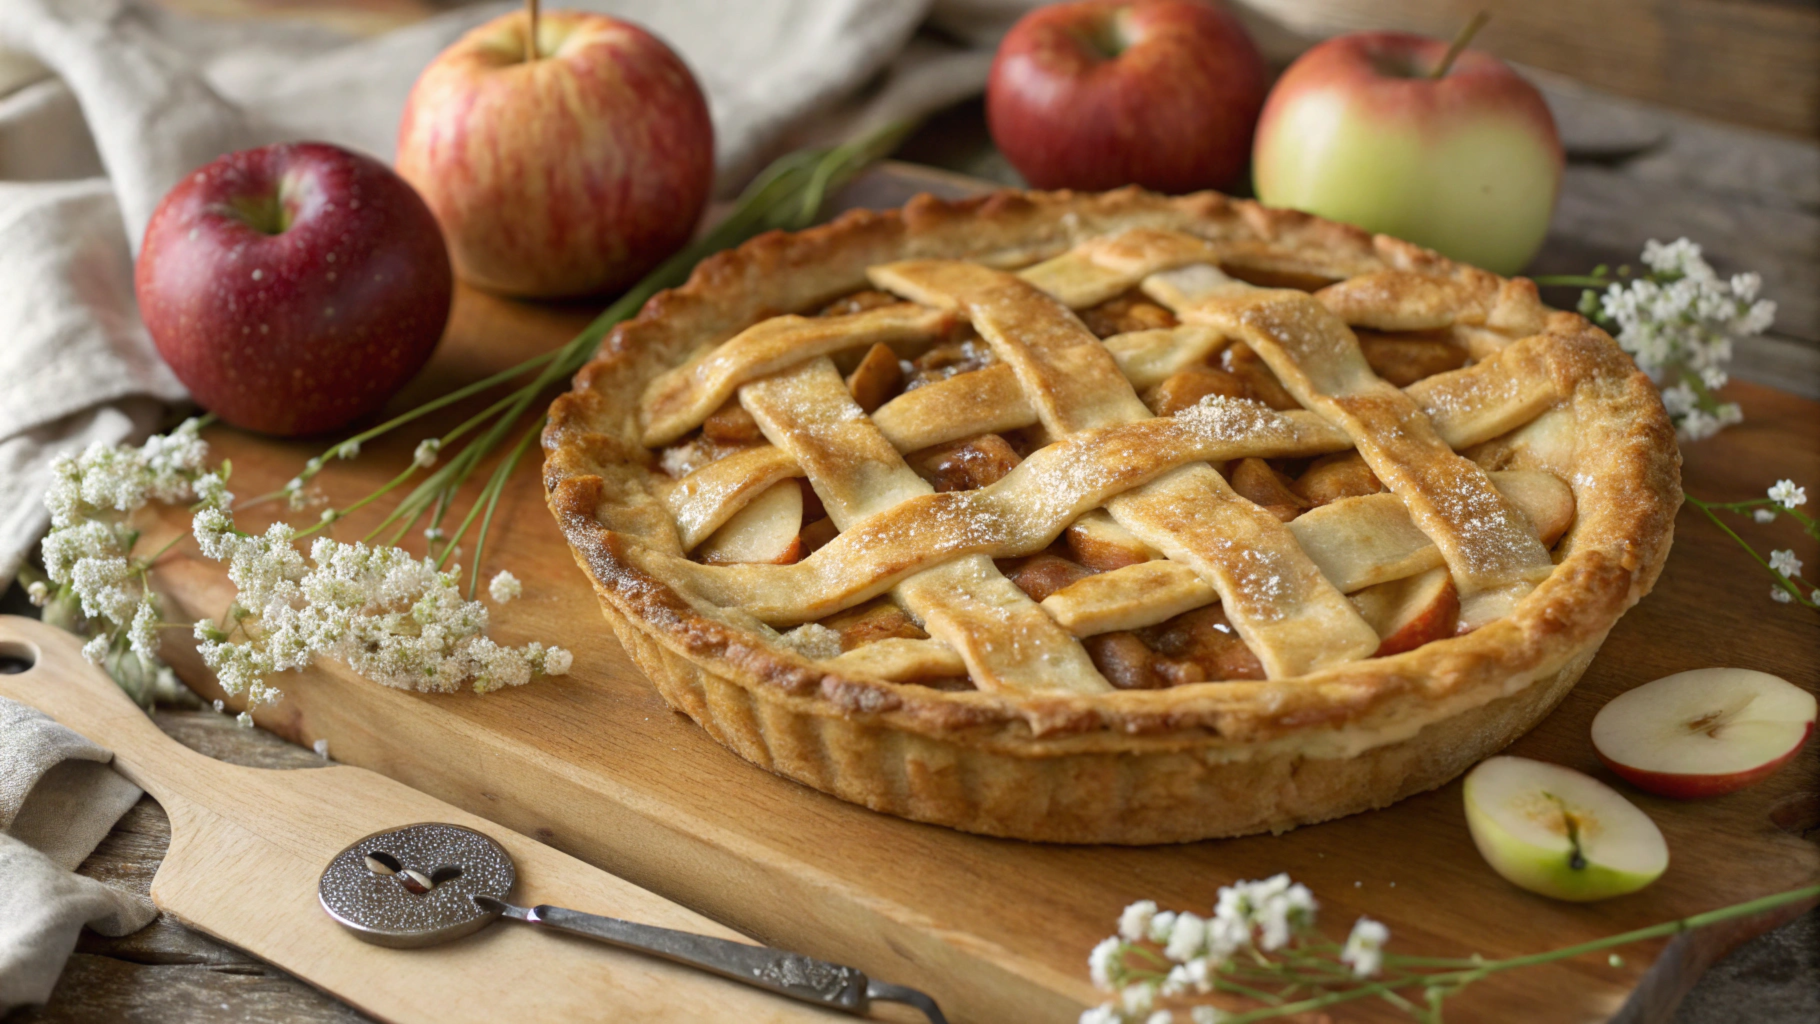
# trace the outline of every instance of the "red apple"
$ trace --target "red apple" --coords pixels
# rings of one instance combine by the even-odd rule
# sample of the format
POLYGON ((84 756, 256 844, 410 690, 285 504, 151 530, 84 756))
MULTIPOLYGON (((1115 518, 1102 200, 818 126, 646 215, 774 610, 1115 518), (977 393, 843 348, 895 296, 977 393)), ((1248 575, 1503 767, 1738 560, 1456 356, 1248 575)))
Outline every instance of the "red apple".
POLYGON ((633 283, 688 240, 707 201, 713 175, 713 134, 705 99, 686 65, 658 39, 631 23, 600 15, 553 10, 538 20, 536 60, 526 60, 527 16, 517 11, 475 28, 440 55, 420 76, 408 99, 399 132, 397 170, 420 190, 444 227, 459 277, 486 290, 519 296, 554 297, 617 291, 633 283))
POLYGON ((1035 187, 1098 190, 1133 184, 1173 194, 1230 184, 1243 174, 1267 81, 1265 62, 1237 19, 1219 5, 1201 0, 1089 0, 1040 8, 1020 18, 1001 43, 989 76, 986 111, 993 140, 1018 171, 1035 187))
POLYGON ((1816 726, 1815 695, 1771 674, 1737 668, 1710 668, 1679 673, 1647 683, 1618 696, 1604 706, 1592 722, 1592 739, 1599 757, 1613 771, 1641 789, 1664 796, 1687 799, 1729 793, 1763 780, 1793 758, 1816 726))
POLYGON ((1457 590, 1448 569, 1443 566, 1412 576, 1367 587, 1349 596, 1360 613, 1380 636, 1381 645, 1373 657, 1385 657, 1415 649, 1431 641, 1453 636, 1459 619, 1460 603, 1457 590))
POLYGON ((1470 50, 1461 53, 1441 78, 1430 77, 1448 52, 1447 42, 1401 33, 1373 32, 1337 37, 1312 48, 1287 69, 1270 94, 1258 126, 1254 173, 1258 197, 1267 205, 1299 209, 1425 245, 1457 259, 1508 275, 1521 270, 1544 240, 1561 179, 1564 155, 1550 111, 1538 91, 1496 57, 1470 50))
POLYGON ((232 153, 190 174, 163 199, 148 225, 134 275, 140 313, 161 354, 198 403, 236 426, 286 436, 330 431, 377 409, 422 367, 438 342, 449 315, 453 284, 447 252, 433 215, 410 186, 379 161, 331 145, 301 142, 232 153))
POLYGON ((696 553, 702 561, 712 564, 748 563, 790 564, 802 558, 803 547, 800 537, 804 516, 803 490, 793 478, 772 485, 731 518, 702 543, 696 553))

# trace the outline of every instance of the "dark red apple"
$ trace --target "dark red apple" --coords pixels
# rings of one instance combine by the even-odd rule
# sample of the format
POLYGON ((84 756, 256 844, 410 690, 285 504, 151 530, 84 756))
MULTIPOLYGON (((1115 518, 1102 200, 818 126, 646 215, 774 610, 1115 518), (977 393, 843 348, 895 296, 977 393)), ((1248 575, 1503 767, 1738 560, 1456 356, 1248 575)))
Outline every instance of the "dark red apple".
POLYGON ((518 10, 477 27, 444 51, 420 76, 409 97, 399 130, 397 170, 422 193, 443 225, 461 279, 489 291, 532 297, 573 296, 622 290, 687 242, 707 201, 714 173, 713 130, 705 100, 688 67, 656 37, 625 20, 575 11, 549 11, 536 21, 536 47, 527 47, 528 13, 518 10))
POLYGON ((1040 8, 1020 19, 1002 41, 989 76, 986 112, 994 142, 1034 187, 1097 190, 1132 184, 1174 194, 1232 184, 1248 165, 1253 131, 1266 93, 1267 73, 1264 60, 1236 18, 1217 4, 1200 0, 1089 0, 1040 8))
POLYGON ((191 173, 163 199, 148 225, 134 275, 141 315, 160 352, 199 404, 235 426, 286 436, 330 431, 377 409, 422 367, 438 342, 449 315, 453 284, 449 258, 435 219, 420 197, 382 162, 322 142, 278 145, 231 154, 191 173))

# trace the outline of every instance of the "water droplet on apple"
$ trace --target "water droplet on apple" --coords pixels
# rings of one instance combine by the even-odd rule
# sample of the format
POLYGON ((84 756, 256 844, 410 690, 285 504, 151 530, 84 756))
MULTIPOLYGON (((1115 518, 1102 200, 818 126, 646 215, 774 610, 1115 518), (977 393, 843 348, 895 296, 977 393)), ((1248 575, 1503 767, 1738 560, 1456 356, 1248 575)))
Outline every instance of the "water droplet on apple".
POLYGON ((255 269, 252 273, 252 280, 261 280, 263 276, 263 271, 260 269, 255 269))

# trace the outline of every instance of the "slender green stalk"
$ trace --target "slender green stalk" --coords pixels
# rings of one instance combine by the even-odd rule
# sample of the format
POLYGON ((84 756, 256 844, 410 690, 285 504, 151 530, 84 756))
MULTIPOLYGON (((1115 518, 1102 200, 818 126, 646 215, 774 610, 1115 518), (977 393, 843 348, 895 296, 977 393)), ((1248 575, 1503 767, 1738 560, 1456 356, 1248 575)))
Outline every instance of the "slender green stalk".
POLYGON ((497 469, 485 493, 485 510, 477 536, 468 596, 470 600, 474 599, 477 589, 485 541, 489 531, 497 503, 512 473, 532 441, 538 437, 546 421, 546 417, 539 417, 530 429, 526 431, 497 469))
POLYGON ((1470 968, 1415 976, 1411 979, 1384 980, 1279 1005, 1268 1006, 1226 1017, 1226 1024, 1244 1024, 1308 1013, 1364 998, 1379 997, 1420 983, 1428 992, 1428 1010, 1423 1019, 1439 1020, 1441 1000, 1449 993, 1492 974, 1558 961, 1652 939, 1671 936, 1724 921, 1761 914, 1791 904, 1820 900, 1820 884, 1780 893, 1747 902, 1550 951, 1500 960, 1488 960, 1470 968))

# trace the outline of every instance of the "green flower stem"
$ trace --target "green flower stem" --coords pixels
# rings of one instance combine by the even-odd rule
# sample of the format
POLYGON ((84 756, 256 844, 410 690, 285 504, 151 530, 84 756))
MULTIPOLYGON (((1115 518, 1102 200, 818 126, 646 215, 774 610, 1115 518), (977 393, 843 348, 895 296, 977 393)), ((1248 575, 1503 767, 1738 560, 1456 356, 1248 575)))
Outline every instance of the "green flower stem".
MULTIPOLYGON (((1473 969, 1420 976, 1418 982, 1382 981, 1339 992, 1331 992, 1298 1002, 1262 1008, 1229 1017, 1226 1024, 1244 1024, 1310 1012, 1353 1000, 1381 995, 1393 989, 1420 983, 1432 990, 1458 988, 1492 974, 1557 961, 1651 939, 1670 936, 1727 920, 1750 916, 1795 903, 1820 899, 1820 885, 1787 891, 1747 902, 1551 951, 1495 961, 1486 961, 1473 969)), ((1430 1015, 1439 1013, 1439 1001, 1430 995, 1430 1015)))
POLYGON ((1595 288, 1602 289, 1616 282, 1613 278, 1605 276, 1573 275, 1539 275, 1530 279, 1538 286, 1553 286, 1595 288))
MULTIPOLYGON (((532 441, 539 436, 547 418, 540 416, 530 429, 526 431, 518 442, 496 470, 493 478, 489 483, 485 499, 485 510, 476 540, 472 573, 469 588, 468 599, 473 600, 476 595, 485 543, 492 521, 496 505, 508 479, 532 441)), ((467 528, 464 522, 463 531, 467 528)))
POLYGON ((1820 607, 1813 601, 1804 596, 1796 586, 1784 575, 1769 565, 1768 561, 1756 552, 1754 548, 1719 518, 1712 506, 1694 497, 1684 495, 1685 500, 1697 508, 1723 532, 1737 543, 1760 565, 1775 579, 1777 585, 1789 593, 1795 602, 1810 608, 1820 607))

